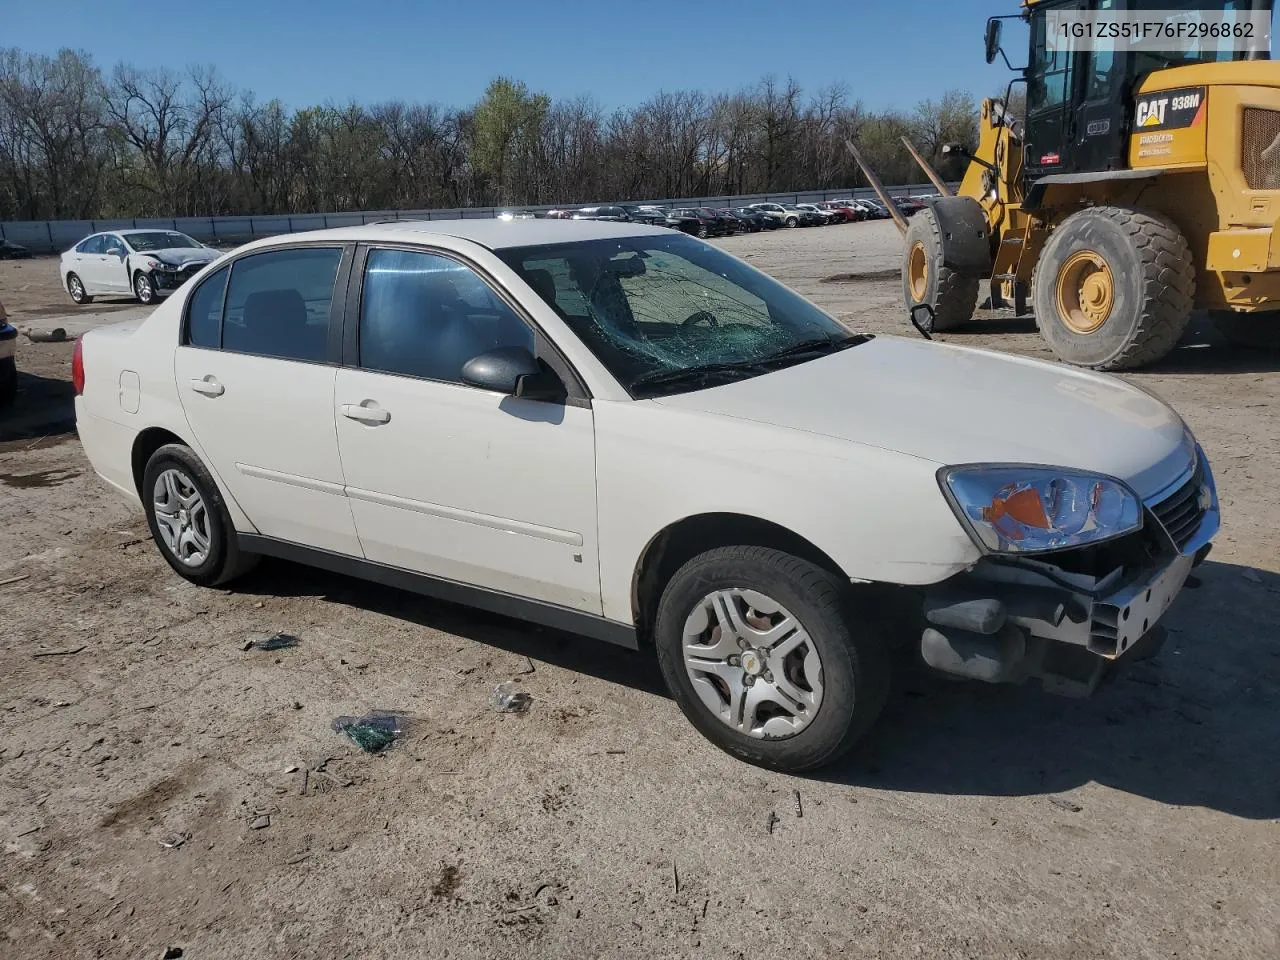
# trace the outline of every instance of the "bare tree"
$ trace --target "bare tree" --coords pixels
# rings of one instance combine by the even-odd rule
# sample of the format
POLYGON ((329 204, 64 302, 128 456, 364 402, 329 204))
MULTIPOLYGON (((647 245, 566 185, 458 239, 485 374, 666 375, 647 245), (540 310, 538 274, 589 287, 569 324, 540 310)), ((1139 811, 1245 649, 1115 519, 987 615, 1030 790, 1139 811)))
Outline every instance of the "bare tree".
MULTIPOLYGON (((118 65, 106 81, 86 54, 64 50, 53 58, 0 49, 0 217, 72 217, 290 213, 717 196, 853 186, 861 176, 842 144, 853 136, 882 177, 892 184, 920 179, 899 138, 908 132, 935 163, 945 142, 976 140, 976 108, 969 94, 953 90, 912 110, 870 113, 840 84, 806 95, 795 80, 768 76, 752 87, 716 96, 689 90, 662 90, 635 106, 606 112, 588 96, 552 101, 515 80, 498 78, 476 104, 461 109, 405 102, 287 107, 278 101, 258 102, 250 92, 237 92, 208 67, 180 73, 118 65)), ((943 161, 944 176, 960 172, 943 161)))

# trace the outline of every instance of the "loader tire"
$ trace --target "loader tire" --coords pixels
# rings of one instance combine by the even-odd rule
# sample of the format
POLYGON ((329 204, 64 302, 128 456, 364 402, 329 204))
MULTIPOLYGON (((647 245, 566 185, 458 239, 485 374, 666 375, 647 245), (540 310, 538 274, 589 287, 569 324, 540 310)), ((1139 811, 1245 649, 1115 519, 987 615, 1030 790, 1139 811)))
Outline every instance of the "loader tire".
POLYGON ((915 317, 925 331, 931 333, 955 329, 972 318, 976 304, 980 278, 963 275, 944 265, 941 233, 933 210, 926 208, 911 219, 905 237, 905 250, 902 268, 902 282, 905 305, 910 316, 913 307, 926 303, 933 311, 916 311, 915 317))
POLYGON ((1259 314, 1237 313, 1229 311, 1211 311, 1210 315, 1216 329, 1231 345, 1244 348, 1268 350, 1280 350, 1280 315, 1272 313, 1259 314))
POLYGON ((1189 245, 1177 225, 1161 214, 1116 206, 1098 206, 1072 214, 1052 231, 1037 264, 1032 288, 1036 323, 1043 338, 1062 361, 1099 370, 1120 370, 1140 367, 1162 358, 1175 346, 1187 326, 1194 303, 1196 276, 1189 245))

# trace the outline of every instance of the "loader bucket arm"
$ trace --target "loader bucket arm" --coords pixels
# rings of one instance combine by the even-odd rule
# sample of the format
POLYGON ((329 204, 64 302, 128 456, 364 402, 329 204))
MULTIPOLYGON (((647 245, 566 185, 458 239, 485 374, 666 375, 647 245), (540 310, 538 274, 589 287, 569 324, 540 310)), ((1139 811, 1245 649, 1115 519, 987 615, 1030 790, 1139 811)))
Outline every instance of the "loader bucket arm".
POLYGON ((923 157, 908 137, 902 136, 901 141, 942 197, 950 197, 954 195, 950 187, 944 182, 933 168, 923 157))
POLYGON ((863 173, 881 201, 889 212, 900 232, 905 234, 907 230, 906 220, 893 202, 879 178, 866 162, 858 149, 851 140, 845 139, 845 145, 861 169, 863 173))

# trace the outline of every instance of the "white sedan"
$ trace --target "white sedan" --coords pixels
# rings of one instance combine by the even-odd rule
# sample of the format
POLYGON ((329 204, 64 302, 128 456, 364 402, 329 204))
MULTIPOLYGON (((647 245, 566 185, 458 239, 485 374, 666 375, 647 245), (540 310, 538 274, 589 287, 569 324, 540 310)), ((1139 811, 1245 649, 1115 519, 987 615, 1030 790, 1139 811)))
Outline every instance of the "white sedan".
POLYGON ((99 476, 143 507, 161 555, 179 575, 204 586, 228 582, 266 553, 656 653, 672 695, 698 730, 735 756, 776 769, 801 770, 832 761, 855 742, 881 711, 894 644, 912 643, 937 670, 994 683, 1039 677, 1056 691, 1089 692, 1109 662, 1154 654, 1162 636, 1157 624, 1219 528, 1217 499, 1208 463, 1185 424, 1166 404, 1118 379, 1031 360, 907 339, 857 335, 778 282, 718 248, 662 228, 598 222, 465 220, 373 225, 261 240, 220 259, 144 320, 94 330, 78 342, 73 367, 79 435, 99 476), (887 584, 914 612, 899 624, 882 618, 887 584))
POLYGON ((153 229, 127 229, 94 234, 86 238, 61 255, 60 270, 63 287, 77 304, 89 303, 97 295, 132 296, 145 305, 171 293, 220 255, 218 251, 176 231, 153 229))

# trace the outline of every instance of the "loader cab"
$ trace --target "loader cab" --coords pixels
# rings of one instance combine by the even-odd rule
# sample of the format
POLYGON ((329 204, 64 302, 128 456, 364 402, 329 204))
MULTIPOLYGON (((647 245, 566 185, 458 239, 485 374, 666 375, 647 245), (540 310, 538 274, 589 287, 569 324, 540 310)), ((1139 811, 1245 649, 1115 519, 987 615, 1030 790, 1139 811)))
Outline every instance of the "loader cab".
POLYGON ((1133 123, 1134 91, 1141 79, 1152 71, 1202 62, 1244 59, 1259 55, 1223 47, 1208 39, 1196 52, 1152 53, 1123 50, 1096 39, 1088 49, 1083 41, 1049 36, 1047 13, 1054 11, 1186 11, 1211 9, 1225 12, 1270 9, 1272 0, 1028 0, 1026 14, 1030 27, 1030 51, 1025 75, 1027 84, 1023 174, 1024 188, 1045 175, 1082 173, 1123 169, 1127 166, 1128 140, 1133 123))

